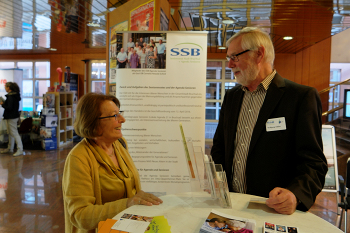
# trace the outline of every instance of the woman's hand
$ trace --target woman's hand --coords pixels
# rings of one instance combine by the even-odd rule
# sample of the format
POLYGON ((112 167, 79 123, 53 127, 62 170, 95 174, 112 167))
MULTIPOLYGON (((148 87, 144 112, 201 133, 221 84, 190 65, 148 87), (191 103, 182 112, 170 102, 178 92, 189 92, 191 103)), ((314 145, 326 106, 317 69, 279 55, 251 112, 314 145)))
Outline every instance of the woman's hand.
POLYGON ((164 202, 159 198, 153 195, 154 194, 147 193, 141 190, 136 194, 136 195, 128 199, 127 203, 127 207, 130 207, 134 205, 148 205, 146 206, 158 205, 164 202))

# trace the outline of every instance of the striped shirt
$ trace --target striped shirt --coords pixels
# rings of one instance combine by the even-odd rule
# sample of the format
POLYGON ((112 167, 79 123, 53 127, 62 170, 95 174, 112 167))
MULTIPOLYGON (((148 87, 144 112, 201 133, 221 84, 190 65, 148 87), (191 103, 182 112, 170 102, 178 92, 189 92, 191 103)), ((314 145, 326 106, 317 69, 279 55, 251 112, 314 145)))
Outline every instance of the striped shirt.
POLYGON ((246 87, 242 86, 242 90, 244 91, 244 95, 242 104, 238 120, 236 133, 235 146, 233 165, 233 181, 232 183, 234 192, 246 193, 246 163, 250 145, 252 135, 260 110, 262 106, 268 89, 276 73, 276 70, 272 70, 274 71, 266 77, 258 86, 257 89, 252 92, 249 91, 246 87))

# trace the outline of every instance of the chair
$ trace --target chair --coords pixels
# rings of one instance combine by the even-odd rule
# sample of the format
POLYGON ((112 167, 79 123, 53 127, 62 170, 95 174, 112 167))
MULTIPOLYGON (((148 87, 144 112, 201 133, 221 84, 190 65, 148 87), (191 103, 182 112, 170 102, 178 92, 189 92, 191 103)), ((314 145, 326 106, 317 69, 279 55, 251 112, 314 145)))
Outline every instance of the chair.
POLYGON ((347 194, 349 194, 350 182, 350 158, 348 158, 347 163, 347 167, 345 181, 343 180, 345 179, 339 179, 340 185, 341 202, 337 205, 342 209, 341 212, 340 217, 339 224, 338 228, 341 228, 342 219, 343 217, 343 212, 344 214, 344 220, 345 218, 344 227, 344 232, 347 232, 347 210, 350 209, 350 196, 347 194), (345 209, 345 214, 344 212, 345 209))
POLYGON ((21 123, 18 129, 19 134, 22 136, 22 141, 23 139, 23 135, 28 134, 30 133, 32 129, 32 124, 33 120, 30 116, 29 118, 24 119, 21 123))

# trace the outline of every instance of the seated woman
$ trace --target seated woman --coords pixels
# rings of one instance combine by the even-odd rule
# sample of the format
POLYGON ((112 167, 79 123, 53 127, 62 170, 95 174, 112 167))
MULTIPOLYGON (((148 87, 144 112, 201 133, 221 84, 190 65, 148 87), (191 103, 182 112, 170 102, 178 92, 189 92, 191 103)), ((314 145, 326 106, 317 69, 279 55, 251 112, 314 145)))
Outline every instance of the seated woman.
POLYGON ((90 93, 83 96, 78 103, 76 111, 76 118, 74 126, 76 133, 85 138, 72 149, 66 159, 63 175, 62 185, 65 215, 65 233, 76 232, 82 233, 91 232, 95 232, 99 222, 113 217, 120 212, 133 205, 138 204, 151 206, 161 204, 162 200, 151 194, 141 191, 139 175, 136 168, 128 152, 127 144, 121 133, 122 125, 125 121, 122 111, 120 111, 120 104, 117 98, 113 96, 93 93, 90 93))

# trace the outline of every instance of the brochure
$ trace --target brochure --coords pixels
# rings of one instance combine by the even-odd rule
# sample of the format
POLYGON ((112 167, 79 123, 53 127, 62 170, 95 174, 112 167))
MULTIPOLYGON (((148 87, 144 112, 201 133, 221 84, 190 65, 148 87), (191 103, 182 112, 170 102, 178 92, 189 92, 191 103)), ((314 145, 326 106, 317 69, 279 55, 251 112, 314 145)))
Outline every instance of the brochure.
POLYGON ((206 220, 203 224, 199 232, 202 233, 219 233, 223 232, 236 233, 236 232, 243 233, 252 233, 256 232, 255 229, 256 225, 256 221, 252 219, 248 219, 225 214, 215 210, 212 210, 206 220))
POLYGON ((167 220, 164 216, 148 217, 140 215, 136 215, 132 214, 124 213, 120 219, 110 228, 113 230, 117 230, 124 233, 171 233, 167 220))
POLYGON ((273 223, 265 222, 264 225, 263 229, 263 233, 281 233, 285 232, 292 233, 299 233, 299 231, 297 227, 289 226, 282 225, 273 223))
POLYGON ((4 98, 0 96, 0 102, 5 102, 5 99, 4 98))

